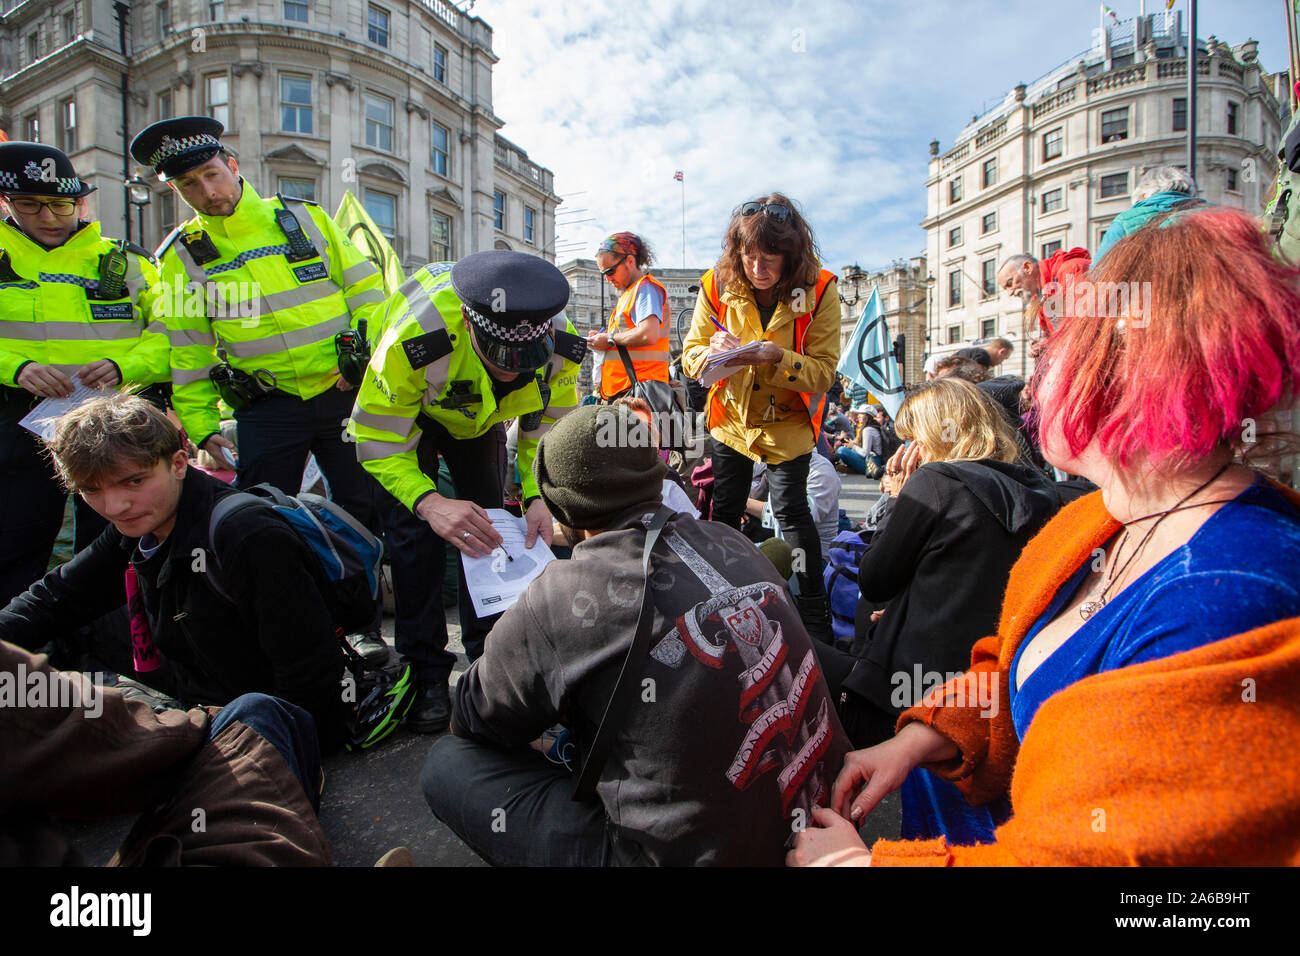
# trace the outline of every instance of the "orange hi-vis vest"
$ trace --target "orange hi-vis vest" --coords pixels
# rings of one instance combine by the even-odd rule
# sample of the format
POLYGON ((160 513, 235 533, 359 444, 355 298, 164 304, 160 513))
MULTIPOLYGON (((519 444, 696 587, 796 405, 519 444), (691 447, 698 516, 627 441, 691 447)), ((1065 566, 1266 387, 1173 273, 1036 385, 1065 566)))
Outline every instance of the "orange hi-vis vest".
MULTIPOLYGON (((663 314, 661 318, 662 336, 650 345, 638 348, 626 347, 638 381, 669 381, 670 344, 667 331, 670 319, 670 310, 666 290, 660 282, 647 274, 627 288, 621 295, 611 315, 608 333, 612 334, 623 329, 635 329, 638 324, 634 316, 637 293, 643 283, 648 282, 657 287, 663 295, 663 314)), ((610 398, 630 388, 632 384, 617 348, 612 348, 604 353, 600 374, 601 397, 610 398)))
MULTIPOLYGON (((796 318, 794 334, 794 348, 797 353, 804 354, 806 335, 821 298, 829 283, 836 280, 836 275, 828 270, 821 270, 815 288, 813 305, 810 310, 796 318)), ((814 441, 819 433, 826 408, 826 394, 797 393, 808 413, 814 441)), ((725 409, 718 390, 726 385, 728 379, 722 379, 709 388, 706 423, 710 430, 720 424, 725 416, 725 409)), ((723 311, 714 272, 711 268, 701 279, 701 289, 719 322, 722 322, 723 311)))

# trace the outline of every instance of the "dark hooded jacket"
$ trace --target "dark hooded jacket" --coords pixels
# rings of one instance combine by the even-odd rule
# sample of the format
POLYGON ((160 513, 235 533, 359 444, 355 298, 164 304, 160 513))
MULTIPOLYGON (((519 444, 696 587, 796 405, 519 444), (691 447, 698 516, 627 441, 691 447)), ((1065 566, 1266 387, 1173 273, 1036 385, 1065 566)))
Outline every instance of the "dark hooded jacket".
POLYGON ((887 602, 883 616, 871 627, 867 614, 860 614, 853 652, 859 661, 842 685, 884 711, 901 712, 896 687, 915 687, 914 667, 942 673, 966 671, 975 641, 995 632, 1008 574, 1024 546, 1060 508, 1064 500, 1053 482, 1033 467, 991 460, 925 463, 905 483, 887 523, 874 536, 860 566, 859 585, 865 602, 887 602), (894 678, 896 674, 909 675, 907 684, 894 678))

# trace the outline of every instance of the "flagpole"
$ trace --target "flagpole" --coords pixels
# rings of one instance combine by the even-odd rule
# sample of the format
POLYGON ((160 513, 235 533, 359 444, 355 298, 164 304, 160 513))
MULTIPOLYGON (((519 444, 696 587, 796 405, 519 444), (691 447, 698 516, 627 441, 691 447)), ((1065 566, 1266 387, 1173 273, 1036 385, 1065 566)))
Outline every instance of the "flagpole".
POLYGON ((681 223, 682 245, 682 268, 686 269, 686 249, 685 226, 685 200, 684 177, 684 171, 681 180, 681 223))

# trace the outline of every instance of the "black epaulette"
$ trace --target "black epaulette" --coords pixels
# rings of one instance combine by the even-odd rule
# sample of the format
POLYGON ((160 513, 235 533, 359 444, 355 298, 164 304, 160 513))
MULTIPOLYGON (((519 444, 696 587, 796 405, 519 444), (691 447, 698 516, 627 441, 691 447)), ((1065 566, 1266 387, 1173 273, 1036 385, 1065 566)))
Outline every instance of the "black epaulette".
POLYGON ((316 201, 297 197, 286 197, 278 193, 275 195, 282 203, 295 202, 319 207, 320 203, 316 201))
POLYGON ((181 224, 174 229, 162 242, 153 254, 153 258, 160 263, 169 248, 183 232, 186 224, 181 224))
POLYGON ((569 361, 581 364, 588 350, 587 340, 581 336, 564 330, 557 330, 554 334, 554 351, 569 361))
POLYGON ((418 370, 447 355, 454 349, 447 329, 439 329, 400 342, 413 370, 418 370))

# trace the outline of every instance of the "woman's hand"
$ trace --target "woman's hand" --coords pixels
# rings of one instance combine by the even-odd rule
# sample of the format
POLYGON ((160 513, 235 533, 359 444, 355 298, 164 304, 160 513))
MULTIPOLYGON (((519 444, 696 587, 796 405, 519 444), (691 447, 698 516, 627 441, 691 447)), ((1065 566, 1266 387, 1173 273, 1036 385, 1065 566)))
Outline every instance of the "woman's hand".
POLYGON ((827 808, 813 807, 811 812, 814 825, 798 833, 793 847, 786 857, 786 866, 870 866, 871 855, 853 825, 827 808))
POLYGON ((727 351, 737 348, 741 345, 739 338, 729 332, 720 330, 713 333, 709 341, 710 352, 715 353, 727 351))
POLYGON ((955 744, 931 727, 913 720, 890 740, 870 748, 849 753, 845 758, 844 766, 833 784, 831 806, 833 811, 857 826, 883 797, 897 789, 912 770, 923 763, 951 758, 959 753, 955 744))
POLYGON ((920 445, 914 442, 909 446, 899 450, 904 452, 900 462, 897 478, 897 488, 901 489, 906 482, 912 475, 924 462, 924 454, 920 445))

